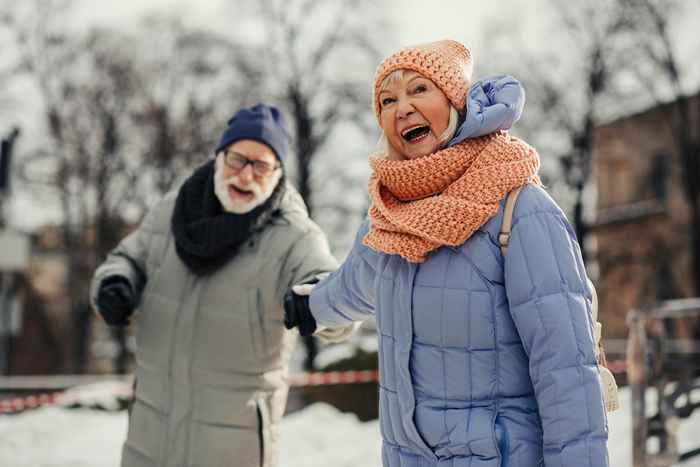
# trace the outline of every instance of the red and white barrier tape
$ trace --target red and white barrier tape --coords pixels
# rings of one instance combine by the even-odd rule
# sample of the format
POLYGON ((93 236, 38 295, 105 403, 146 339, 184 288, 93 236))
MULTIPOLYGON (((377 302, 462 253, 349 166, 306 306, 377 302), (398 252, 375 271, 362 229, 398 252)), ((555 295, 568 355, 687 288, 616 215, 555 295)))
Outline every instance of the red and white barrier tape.
MULTIPOLYGON (((9 399, 0 400, 0 414, 7 413, 15 413, 44 406, 51 406, 55 405, 68 407, 81 403, 87 405, 91 402, 96 402, 96 400, 88 395, 83 391, 70 389, 65 391, 61 391, 23 397, 17 397, 9 399)), ((127 385, 113 388, 110 395, 128 399, 132 397, 131 387, 127 385)))
POLYGON ((288 379, 290 386, 295 387, 346 384, 352 384, 374 382, 379 380, 377 370, 362 370, 360 371, 340 371, 296 374, 297 375, 290 375, 288 379))
MULTIPOLYGON (((378 370, 362 370, 360 371, 339 371, 293 374, 288 377, 288 384, 293 387, 301 387, 331 385, 342 385, 379 382, 378 370)), ((0 414, 16 413, 35 408, 50 405, 71 406, 85 400, 84 394, 79 391, 69 390, 37 395, 0 400, 0 414)), ((608 361, 608 368, 615 374, 626 373, 627 364, 624 360, 608 361)), ((112 395, 127 399, 131 397, 131 389, 128 384, 121 387, 115 387, 112 395)))
POLYGON ((56 400, 61 393, 51 393, 49 394, 43 394, 36 396, 30 396, 22 398, 18 397, 12 399, 8 399, 0 401, 0 414, 5 413, 13 413, 35 408, 41 406, 48 405, 52 405, 56 403, 56 400))
MULTIPOLYGON (((70 390, 0 400, 0 414, 18 413, 30 409, 51 405, 70 406, 93 399, 80 390, 68 389, 70 390)), ((362 371, 347 371, 306 373, 290 375, 288 379, 289 385, 295 387, 348 384, 378 382, 378 370, 364 370, 362 371)), ((113 387, 110 394, 116 396, 128 399, 132 396, 130 384, 113 387)))

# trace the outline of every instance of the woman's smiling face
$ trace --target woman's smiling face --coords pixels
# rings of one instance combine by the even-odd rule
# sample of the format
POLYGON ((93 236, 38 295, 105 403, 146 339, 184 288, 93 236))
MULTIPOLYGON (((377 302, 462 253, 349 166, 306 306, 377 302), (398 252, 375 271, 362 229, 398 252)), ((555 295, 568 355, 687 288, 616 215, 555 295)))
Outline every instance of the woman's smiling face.
POLYGON ((450 115, 450 103, 446 96, 432 81, 414 71, 402 70, 404 72, 390 75, 387 82, 382 87, 379 94, 380 118, 380 125, 388 141, 390 154, 401 159, 414 159, 428 155, 438 150, 441 144, 440 138, 448 127, 450 115))

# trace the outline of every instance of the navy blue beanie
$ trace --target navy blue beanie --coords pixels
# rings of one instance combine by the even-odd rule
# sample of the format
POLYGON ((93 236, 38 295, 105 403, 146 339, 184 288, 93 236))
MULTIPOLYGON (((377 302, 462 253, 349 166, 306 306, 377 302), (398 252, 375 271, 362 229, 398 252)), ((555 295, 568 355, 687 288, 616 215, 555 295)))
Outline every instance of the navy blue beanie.
POLYGON ((283 115, 276 107, 260 103, 252 107, 240 109, 228 122, 228 126, 223 134, 214 154, 217 154, 235 141, 247 139, 254 140, 267 145, 273 150, 280 162, 284 161, 287 153, 290 136, 283 115))

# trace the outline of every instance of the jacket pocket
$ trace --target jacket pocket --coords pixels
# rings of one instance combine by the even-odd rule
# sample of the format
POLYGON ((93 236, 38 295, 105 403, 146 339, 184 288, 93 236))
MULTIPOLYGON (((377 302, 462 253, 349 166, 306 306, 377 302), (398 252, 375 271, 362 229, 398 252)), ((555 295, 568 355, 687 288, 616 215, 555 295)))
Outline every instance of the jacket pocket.
POLYGON ((256 402, 257 415, 258 421, 258 436, 259 442, 260 464, 261 467, 267 467, 266 458, 266 447, 268 446, 269 420, 269 414, 267 409, 267 405, 264 398, 259 398, 256 402))
POLYGON ((248 290, 249 300, 249 314, 250 326, 254 355, 260 362, 266 354, 267 346, 266 326, 264 312, 264 305, 261 290, 257 288, 252 288, 248 290))
POLYGON ((500 467, 508 467, 509 465, 508 459, 509 449, 507 431, 504 423, 499 415, 496 415, 494 423, 494 429, 497 447, 501 459, 500 462, 500 467))
POLYGON ((128 419, 130 419, 132 415, 133 409, 136 399, 136 393, 138 379, 135 376, 132 385, 132 394, 131 398, 128 402, 127 405, 128 419))

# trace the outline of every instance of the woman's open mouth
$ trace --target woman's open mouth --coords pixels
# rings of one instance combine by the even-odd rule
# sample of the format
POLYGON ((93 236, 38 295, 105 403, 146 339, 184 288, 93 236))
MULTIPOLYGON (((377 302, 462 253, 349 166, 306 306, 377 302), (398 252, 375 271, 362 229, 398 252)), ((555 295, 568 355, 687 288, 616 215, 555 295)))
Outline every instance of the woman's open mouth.
POLYGON ((430 127, 426 125, 420 125, 404 130, 401 135, 404 139, 411 144, 416 144, 422 142, 429 135, 430 131, 430 127))

